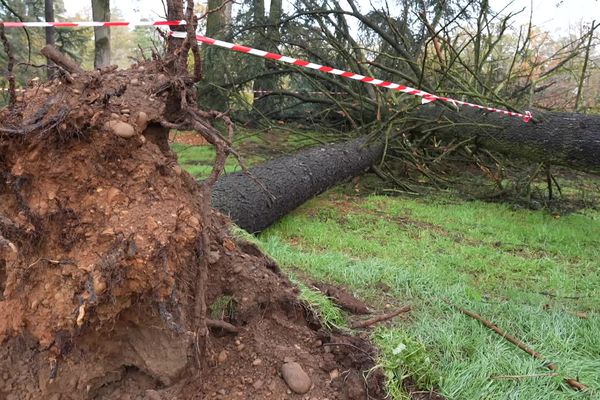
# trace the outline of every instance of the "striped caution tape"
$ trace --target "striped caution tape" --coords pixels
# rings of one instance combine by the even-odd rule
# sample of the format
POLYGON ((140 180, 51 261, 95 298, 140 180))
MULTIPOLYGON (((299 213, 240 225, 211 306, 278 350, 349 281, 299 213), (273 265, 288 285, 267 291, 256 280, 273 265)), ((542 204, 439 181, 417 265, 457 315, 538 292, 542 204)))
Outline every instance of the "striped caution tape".
POLYGON ((140 26, 173 26, 186 25, 186 20, 175 20, 173 21, 139 21, 135 22, 117 21, 110 21, 106 22, 94 21, 68 22, 2 22, 6 28, 41 27, 55 27, 64 28, 87 27, 117 27, 140 26))
MULTIPOLYGON (((525 122, 529 122, 532 117, 530 112, 519 113, 436 95, 417 89, 396 83, 382 80, 322 65, 299 59, 241 45, 223 41, 200 35, 196 35, 197 41, 208 45, 212 45, 265 58, 316 70, 346 78, 351 79, 420 97, 423 104, 438 100, 457 105, 467 106, 485 111, 498 113, 508 116, 521 118, 525 122)), ((31 27, 60 27, 64 28, 87 27, 166 26, 186 25, 186 21, 182 20, 173 21, 105 22, 94 21, 80 22, 4 22, 4 26, 8 28, 31 27)), ((170 32, 175 38, 186 38, 186 32, 170 32)))
MULTIPOLYGON (((438 100, 450 103, 454 105, 460 105, 467 106, 485 111, 498 113, 509 116, 521 118, 525 122, 529 122, 532 117, 531 113, 527 111, 520 113, 510 111, 481 105, 441 96, 436 95, 417 89, 396 83, 382 80, 318 64, 303 60, 261 50, 241 45, 223 41, 200 35, 196 35, 197 41, 208 45, 212 45, 229 49, 235 51, 249 54, 294 65, 321 71, 370 84, 421 97, 422 103, 426 103, 438 100)), ((186 32, 171 32, 172 36, 179 38, 186 38, 186 32)))

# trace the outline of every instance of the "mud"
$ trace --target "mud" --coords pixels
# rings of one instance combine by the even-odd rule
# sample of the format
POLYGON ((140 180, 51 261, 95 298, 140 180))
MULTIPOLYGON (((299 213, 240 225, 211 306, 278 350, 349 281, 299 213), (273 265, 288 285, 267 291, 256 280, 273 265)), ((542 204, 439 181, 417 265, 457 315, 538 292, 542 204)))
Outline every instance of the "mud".
POLYGON ((73 76, 72 84, 57 80, 28 88, 13 110, 0 110, 0 390, 0 399, 239 399, 284 398, 347 399, 384 397, 380 373, 365 374, 375 363, 375 354, 364 338, 337 338, 308 326, 305 308, 296 300, 296 290, 269 259, 228 234, 228 220, 216 211, 204 209, 198 184, 177 165, 176 155, 168 149, 168 131, 160 122, 173 117, 173 87, 178 77, 172 77, 157 63, 149 63, 124 71, 109 69, 73 76), (312 388, 307 395, 293 395, 279 374, 282 362, 297 361, 312 380, 312 388), (203 295, 213 318, 235 327, 237 334, 215 327, 205 341, 199 339, 196 301, 203 295), (200 266, 208 267, 207 293, 198 293, 196 283, 200 266), (331 345, 344 340, 361 340, 350 345, 331 345))

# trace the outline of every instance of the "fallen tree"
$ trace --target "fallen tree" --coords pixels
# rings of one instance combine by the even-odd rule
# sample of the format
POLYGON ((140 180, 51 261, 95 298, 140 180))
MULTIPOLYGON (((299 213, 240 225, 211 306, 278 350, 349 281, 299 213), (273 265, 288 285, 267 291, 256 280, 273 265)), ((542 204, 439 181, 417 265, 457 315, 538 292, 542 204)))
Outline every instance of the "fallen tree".
POLYGON ((378 143, 369 144, 365 138, 359 138, 348 142, 315 147, 265 163, 250 169, 249 173, 239 172, 223 176, 216 184, 213 190, 212 203, 215 208, 228 215, 239 226, 250 232, 259 232, 311 198, 339 183, 363 173, 380 160, 383 153, 384 144, 378 143))
POLYGON ((464 107, 458 110, 431 104, 419 108, 411 115, 422 122, 419 128, 421 132, 434 130, 437 137, 449 140, 456 138, 460 140, 472 139, 472 142, 490 150, 505 154, 551 165, 560 165, 590 173, 600 174, 600 116, 571 113, 534 111, 534 120, 526 123, 517 118, 464 107))
MULTIPOLYGON (((251 232, 261 231, 306 201, 339 183, 361 174, 383 158, 384 146, 380 143, 368 144, 364 137, 344 143, 316 147, 251 168, 248 173, 239 172, 223 176, 216 184, 212 196, 213 206, 231 218, 239 226, 251 232)), ((536 112, 533 120, 527 123, 517 118, 510 118, 499 114, 464 108, 457 111, 436 104, 421 107, 410 115, 410 119, 418 121, 417 138, 433 131, 437 137, 450 141, 455 139, 505 154, 551 165, 560 165, 590 173, 600 174, 600 117, 560 112, 544 113, 536 112)))

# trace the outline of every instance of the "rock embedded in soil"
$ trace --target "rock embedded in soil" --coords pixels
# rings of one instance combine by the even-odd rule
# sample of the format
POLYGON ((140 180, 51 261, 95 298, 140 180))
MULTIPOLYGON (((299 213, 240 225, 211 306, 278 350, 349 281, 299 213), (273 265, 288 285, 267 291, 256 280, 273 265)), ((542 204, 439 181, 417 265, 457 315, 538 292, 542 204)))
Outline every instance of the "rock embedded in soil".
POLYGON ((222 350, 219 354, 218 357, 218 361, 221 365, 223 363, 227 360, 228 356, 228 352, 226 350, 222 350))
POLYGON ((121 121, 112 120, 108 122, 107 121, 106 126, 111 132, 117 136, 124 138, 130 138, 136 135, 135 130, 131 124, 121 121))
POLYGON ((298 394, 304 394, 308 392, 312 386, 312 382, 310 378, 302 368, 301 365, 296 362, 287 362, 282 365, 281 369, 281 373, 284 380, 290 389, 294 392, 298 394))

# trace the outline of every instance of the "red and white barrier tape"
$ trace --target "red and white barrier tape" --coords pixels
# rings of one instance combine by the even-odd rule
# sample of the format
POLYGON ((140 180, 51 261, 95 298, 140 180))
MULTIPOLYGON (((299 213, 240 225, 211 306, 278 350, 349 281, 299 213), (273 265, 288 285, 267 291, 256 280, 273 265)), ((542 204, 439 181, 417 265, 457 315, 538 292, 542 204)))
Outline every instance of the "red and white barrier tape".
POLYGON ((8 28, 37 27, 58 27, 63 28, 86 27, 116 27, 139 26, 173 26, 186 25, 186 21, 182 20, 176 20, 172 21, 140 21, 136 22, 114 21, 107 22, 93 21, 69 22, 3 22, 4 26, 8 28))
MULTIPOLYGON (((215 39, 200 35, 196 35, 197 41, 209 45, 213 45, 248 54, 316 70, 378 86, 420 97, 423 104, 438 100, 450 103, 456 106, 461 105, 514 117, 520 117, 525 122, 529 122, 532 117, 530 112, 519 113, 472 103, 440 96, 407 86, 337 69, 332 67, 322 65, 286 56, 215 39)), ((187 21, 181 20, 173 21, 151 21, 129 22, 101 22, 97 21, 83 22, 4 22, 5 27, 9 28, 28 27, 106 27, 129 26, 172 26, 185 25, 187 21)), ((175 38, 186 38, 186 32, 170 32, 175 38)))
MULTIPOLYGON (((510 111, 476 104, 432 94, 424 91, 399 84, 370 77, 302 60, 245 46, 219 40, 200 35, 196 35, 197 41, 208 45, 213 45, 244 53, 299 66, 316 70, 336 75, 374 85, 421 97, 422 103, 426 103, 438 100, 450 103, 454 105, 462 105, 490 112, 494 112, 509 116, 520 117, 525 122, 529 122, 532 117, 531 112, 519 113, 510 111)), ((186 38, 186 32, 170 32, 174 37, 181 38, 186 38)))

